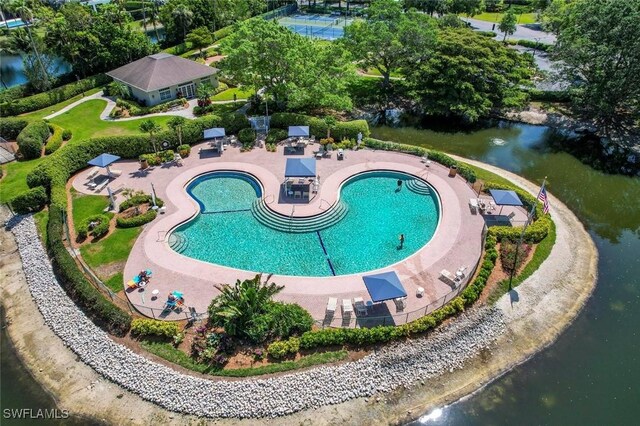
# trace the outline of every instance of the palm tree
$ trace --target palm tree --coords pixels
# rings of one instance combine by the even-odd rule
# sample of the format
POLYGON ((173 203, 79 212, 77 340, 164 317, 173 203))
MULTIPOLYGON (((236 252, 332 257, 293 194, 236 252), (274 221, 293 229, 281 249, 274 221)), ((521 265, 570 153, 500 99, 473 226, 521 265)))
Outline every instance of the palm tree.
POLYGON ((145 34, 146 36, 147 30, 146 9, 146 4, 144 0, 142 0, 142 11, 143 17, 142 21, 145 34))
POLYGON ((155 135, 162 130, 161 126, 155 122, 149 119, 147 119, 140 124, 139 129, 145 133, 149 133, 151 142, 154 150, 154 154, 158 154, 157 144, 155 139, 155 135))
POLYGON ((182 27, 183 31, 183 42, 186 37, 187 29, 191 24, 193 20, 194 15, 192 11, 184 5, 181 4, 173 10, 172 14, 182 27))
POLYGON ((260 315, 265 313, 273 296, 281 291, 284 287, 269 282, 269 275, 263 284, 261 275, 257 275, 252 279, 237 282, 233 285, 214 286, 222 293, 213 300, 208 309, 210 322, 214 325, 224 327, 226 333, 231 336, 244 336, 255 318, 260 315))
POLYGON ((182 145, 182 128, 186 121, 186 118, 179 116, 174 116, 167 123, 170 128, 176 132, 178 137, 179 145, 182 145))
POLYGON ((41 57, 37 47, 37 44, 31 32, 31 24, 34 20, 34 16, 33 11, 26 6, 22 5, 17 8, 17 11, 22 21, 24 22, 25 26, 31 46, 42 73, 42 77, 44 78, 44 87, 48 88, 50 84, 49 83, 49 78, 48 71, 44 65, 41 57))
POLYGON ((156 38, 156 43, 160 44, 160 38, 159 33, 157 28, 158 16, 158 7, 162 4, 162 0, 152 0, 152 13, 151 20, 156 38))

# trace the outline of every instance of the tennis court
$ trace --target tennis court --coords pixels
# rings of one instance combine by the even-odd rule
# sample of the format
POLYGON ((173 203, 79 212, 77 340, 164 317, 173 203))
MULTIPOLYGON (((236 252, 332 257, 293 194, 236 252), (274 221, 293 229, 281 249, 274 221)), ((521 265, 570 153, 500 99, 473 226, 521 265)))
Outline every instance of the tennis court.
POLYGON ((353 20, 338 16, 296 14, 279 19, 279 23, 290 30, 306 37, 317 38, 328 40, 333 40, 342 37, 345 26, 349 25, 353 20))

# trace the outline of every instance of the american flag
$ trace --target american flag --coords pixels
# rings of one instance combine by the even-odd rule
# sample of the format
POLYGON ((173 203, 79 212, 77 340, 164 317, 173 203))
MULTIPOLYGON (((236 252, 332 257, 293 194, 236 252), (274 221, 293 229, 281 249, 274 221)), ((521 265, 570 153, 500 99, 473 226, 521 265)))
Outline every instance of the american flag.
POLYGON ((546 214, 549 212, 549 208, 550 208, 548 199, 546 191, 544 184, 543 184, 541 188, 537 199, 544 203, 543 204, 543 213, 546 214))

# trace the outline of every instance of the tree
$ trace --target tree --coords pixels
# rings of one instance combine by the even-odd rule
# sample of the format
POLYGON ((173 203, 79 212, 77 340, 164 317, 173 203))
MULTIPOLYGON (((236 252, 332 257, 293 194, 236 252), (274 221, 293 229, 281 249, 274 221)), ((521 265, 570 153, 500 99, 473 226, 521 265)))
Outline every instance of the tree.
POLYGON ((428 60, 408 70, 406 77, 410 96, 426 115, 450 117, 458 118, 466 122, 474 122, 483 116, 487 116, 493 108, 514 107, 521 106, 527 98, 521 87, 529 82, 533 65, 530 58, 478 34, 468 29, 446 28, 440 31, 434 53, 428 60))
POLYGON ((140 131, 145 133, 149 133, 151 142, 155 153, 158 154, 157 142, 154 136, 162 130, 160 125, 150 119, 147 119, 142 122, 139 127, 140 131))
POLYGON ((182 145, 182 129, 184 125, 186 122, 186 118, 179 116, 173 116, 167 123, 168 127, 175 131, 178 137, 179 145, 182 145))
POLYGON ((214 93, 214 89, 211 84, 204 83, 197 86, 196 90, 197 100, 198 106, 203 107, 211 104, 211 97, 214 93))
POLYGON ((502 18, 499 24, 499 30, 503 32, 504 34, 503 42, 506 41, 507 36, 512 35, 516 30, 517 18, 515 14, 511 8, 509 8, 502 18))
MULTIPOLYGON (((30 42, 30 46, 33 51, 34 65, 36 64, 39 68, 36 77, 42 79, 41 83, 35 81, 31 82, 40 87, 39 90, 47 90, 51 85, 49 71, 45 65, 41 54, 43 45, 40 37, 32 35, 31 27, 34 21, 34 14, 32 10, 23 4, 16 9, 21 19, 25 24, 26 32, 30 42)), ((26 61, 24 65, 28 65, 26 61)))
POLYGON ((628 135, 625 139, 630 142, 638 139, 640 118, 640 24, 640 0, 604 0, 597 2, 582 0, 576 0, 557 10, 559 15, 555 17, 558 25, 558 39, 553 54, 559 65, 560 72, 572 85, 572 106, 575 114, 581 119, 592 121, 605 136, 628 135))
POLYGON ((436 13, 440 15, 447 13, 450 4, 450 0, 404 0, 404 8, 408 10, 408 9, 415 8, 424 12, 432 16, 436 13))
POLYGON ((186 36, 185 41, 191 43, 192 47, 199 49, 200 55, 201 57, 203 54, 203 48, 207 47, 213 43, 213 37, 210 31, 205 27, 200 27, 194 30, 193 30, 186 36))
POLYGON ((413 12, 403 13, 400 4, 393 0, 375 0, 368 10, 367 20, 358 20, 346 28, 342 42, 358 62, 360 66, 366 69, 374 68, 379 71, 383 78, 383 87, 385 91, 389 86, 391 73, 403 66, 422 61, 429 54, 431 45, 435 39, 435 24, 430 18, 422 14, 413 12))
POLYGON ((189 8, 184 5, 178 5, 172 12, 172 14, 182 29, 183 34, 182 39, 184 41, 186 37, 187 30, 192 23, 194 14, 189 8))
POLYGON ((482 12, 485 8, 483 0, 451 0, 449 6, 448 12, 458 14, 464 14, 470 17, 478 14, 482 12))

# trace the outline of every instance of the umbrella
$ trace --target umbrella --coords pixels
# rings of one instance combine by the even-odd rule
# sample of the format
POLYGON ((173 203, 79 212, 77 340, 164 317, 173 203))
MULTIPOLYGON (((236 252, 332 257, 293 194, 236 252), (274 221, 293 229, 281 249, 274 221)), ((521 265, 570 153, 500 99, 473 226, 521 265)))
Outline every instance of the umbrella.
POLYGON ((505 190, 491 189, 489 191, 493 199, 496 204, 502 206, 499 213, 500 215, 502 211, 502 207, 505 205, 512 206, 522 206, 523 204, 519 197, 514 191, 510 190, 505 190))
POLYGON ((285 171, 285 177, 316 177, 316 158, 301 158, 299 159, 287 159, 285 171))
POLYGON ((391 271, 378 274, 366 276, 363 276, 363 280, 373 302, 375 303, 408 296, 396 273, 391 271))
POLYGON ((310 132, 309 130, 309 126, 289 126, 288 135, 288 137, 309 137, 310 132))
POLYGON ((111 178, 111 173, 109 169, 109 165, 119 160, 120 156, 104 153, 94 158, 87 163, 90 165, 97 166, 102 168, 106 168, 108 174, 111 178))

